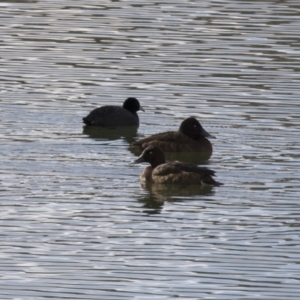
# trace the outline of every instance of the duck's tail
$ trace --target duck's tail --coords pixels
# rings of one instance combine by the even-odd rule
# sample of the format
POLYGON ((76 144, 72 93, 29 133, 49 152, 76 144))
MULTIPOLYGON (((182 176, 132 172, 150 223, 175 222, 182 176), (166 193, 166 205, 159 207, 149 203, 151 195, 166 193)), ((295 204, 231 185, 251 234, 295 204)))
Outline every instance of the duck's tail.
POLYGON ((205 175, 202 181, 205 184, 213 186, 220 186, 224 184, 215 180, 209 175, 205 175))

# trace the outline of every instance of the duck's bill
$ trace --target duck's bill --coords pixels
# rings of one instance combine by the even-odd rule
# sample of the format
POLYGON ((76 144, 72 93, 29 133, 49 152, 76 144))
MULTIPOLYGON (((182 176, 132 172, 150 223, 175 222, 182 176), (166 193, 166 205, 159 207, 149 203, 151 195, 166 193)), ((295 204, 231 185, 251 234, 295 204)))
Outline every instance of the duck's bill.
POLYGON ((144 158, 145 157, 141 156, 139 157, 131 163, 136 164, 137 164, 145 162, 144 158))
POLYGON ((213 135, 212 135, 202 128, 202 131, 201 132, 204 137, 211 138, 217 138, 213 135))

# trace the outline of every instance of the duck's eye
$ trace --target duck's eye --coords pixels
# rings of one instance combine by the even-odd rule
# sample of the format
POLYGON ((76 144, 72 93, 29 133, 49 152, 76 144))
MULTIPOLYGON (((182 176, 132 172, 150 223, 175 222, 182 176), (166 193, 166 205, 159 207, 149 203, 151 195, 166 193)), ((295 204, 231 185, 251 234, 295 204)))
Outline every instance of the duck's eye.
POLYGON ((152 155, 154 153, 151 151, 150 150, 149 155, 152 155))

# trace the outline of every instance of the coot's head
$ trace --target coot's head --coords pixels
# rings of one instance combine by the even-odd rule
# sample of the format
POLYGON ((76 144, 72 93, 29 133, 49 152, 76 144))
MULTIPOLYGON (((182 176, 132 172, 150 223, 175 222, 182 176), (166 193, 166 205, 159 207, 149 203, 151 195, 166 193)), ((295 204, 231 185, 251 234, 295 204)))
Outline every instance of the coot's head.
POLYGON ((133 113, 135 113, 140 110, 143 111, 145 110, 140 106, 140 105, 139 101, 135 98, 134 97, 130 97, 126 99, 123 104, 123 108, 124 108, 128 110, 133 113))

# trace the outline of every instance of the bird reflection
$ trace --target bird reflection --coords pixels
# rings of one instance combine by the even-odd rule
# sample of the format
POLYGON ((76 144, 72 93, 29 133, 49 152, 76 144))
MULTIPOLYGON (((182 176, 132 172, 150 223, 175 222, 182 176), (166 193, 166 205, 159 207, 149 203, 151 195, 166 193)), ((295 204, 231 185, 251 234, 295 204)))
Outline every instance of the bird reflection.
POLYGON ((190 200, 192 196, 214 195, 213 187, 208 185, 200 185, 202 186, 194 185, 172 185, 152 183, 141 183, 141 187, 149 192, 138 200, 144 204, 143 207, 147 209, 146 214, 157 214, 161 212, 165 202, 176 202, 181 201, 190 200))
POLYGON ((143 203, 143 206, 146 210, 143 212, 150 215, 155 214, 159 214, 162 210, 164 204, 164 200, 160 197, 156 197, 158 196, 154 194, 149 194, 145 195, 137 201, 143 203))
POLYGON ((121 127, 111 127, 91 126, 84 126, 83 129, 83 134, 87 135, 91 138, 97 140, 101 139, 102 140, 116 140, 122 138, 128 142, 129 144, 133 141, 137 134, 138 127, 134 126, 126 127, 119 128, 121 127))

